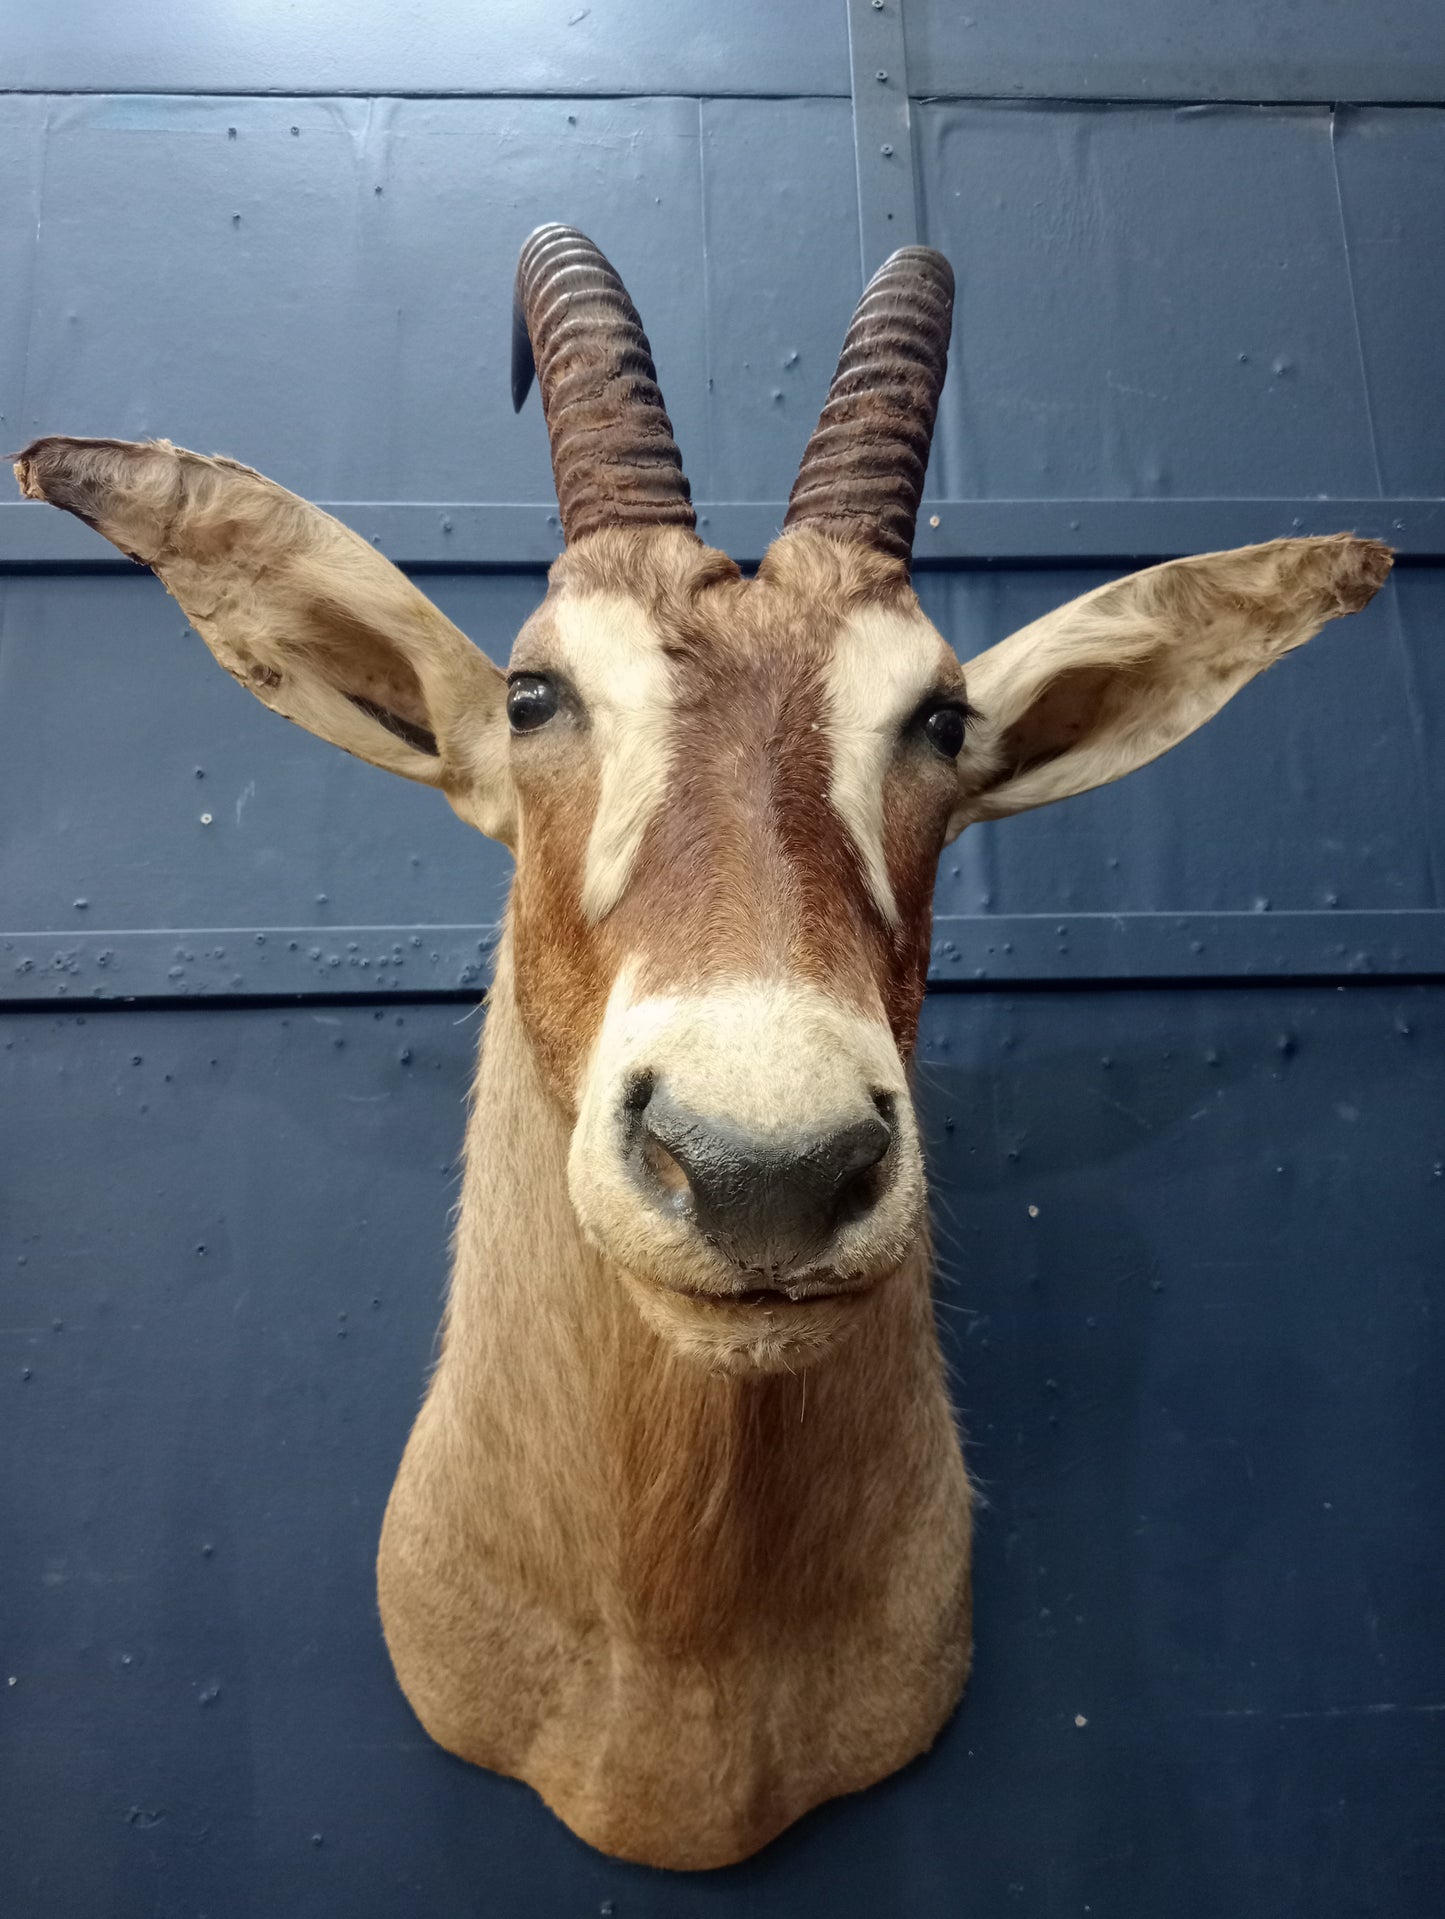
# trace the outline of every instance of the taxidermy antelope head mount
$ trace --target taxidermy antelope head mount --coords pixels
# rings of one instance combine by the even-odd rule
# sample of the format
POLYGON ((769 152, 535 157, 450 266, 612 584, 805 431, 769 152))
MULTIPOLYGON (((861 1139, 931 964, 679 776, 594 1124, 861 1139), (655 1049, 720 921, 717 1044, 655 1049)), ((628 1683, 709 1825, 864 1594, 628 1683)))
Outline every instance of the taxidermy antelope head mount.
POLYGON ((880 1779, 931 1743, 959 1696, 970 1656, 968 1489, 933 1332, 922 1161, 908 1078, 927 966, 936 860, 958 831, 1112 781, 1184 739, 1265 666, 1370 598, 1389 569, 1386 548, 1349 537, 1289 540, 1161 565, 1097 589, 961 665, 911 591, 909 556, 951 330, 952 273, 937 252, 909 247, 888 260, 862 296, 779 534, 752 580, 701 541, 646 338, 618 275, 581 233, 547 226, 524 246, 517 276, 514 399, 539 378, 567 547, 503 674, 361 537, 242 465, 157 444, 47 437, 18 457, 23 491, 75 513, 160 576, 223 666, 266 705, 377 766, 441 789, 462 817, 515 850, 516 873, 475 1089, 443 1351, 392 1491, 378 1564, 383 1623, 399 1681, 428 1731, 454 1753, 532 1783, 576 1832, 607 1851, 664 1866, 715 1866, 747 1856, 815 1803, 880 1779))

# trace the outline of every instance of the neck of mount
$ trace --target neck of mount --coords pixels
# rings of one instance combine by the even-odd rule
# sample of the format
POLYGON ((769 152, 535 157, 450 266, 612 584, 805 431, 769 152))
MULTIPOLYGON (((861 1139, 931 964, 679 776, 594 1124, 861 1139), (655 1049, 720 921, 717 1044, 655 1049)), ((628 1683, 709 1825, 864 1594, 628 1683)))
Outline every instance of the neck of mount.
POLYGON ((502 1540, 551 1605, 590 1617, 614 1615, 625 1631, 676 1650, 724 1644, 744 1614, 763 1608, 779 1631, 791 1617, 817 1623, 820 1606, 848 1606, 909 1511, 901 1495, 935 1454, 942 1393, 923 1249, 883 1286, 834 1355, 804 1372, 736 1377, 713 1372, 674 1351, 644 1324, 620 1274, 583 1241, 566 1189, 569 1120, 547 1092, 517 1010, 505 947, 490 1001, 473 1107, 444 1352, 433 1392, 458 1484, 476 1492, 467 1521, 484 1552, 502 1540))

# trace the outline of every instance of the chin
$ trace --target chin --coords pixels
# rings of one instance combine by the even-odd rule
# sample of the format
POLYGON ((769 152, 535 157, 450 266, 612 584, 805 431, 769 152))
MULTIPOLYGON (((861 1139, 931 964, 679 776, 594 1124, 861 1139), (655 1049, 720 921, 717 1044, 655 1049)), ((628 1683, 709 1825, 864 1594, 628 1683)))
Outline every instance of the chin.
POLYGON ((777 1294, 765 1300, 729 1299, 700 1292, 686 1292, 623 1272, 627 1291, 649 1328, 677 1355, 706 1370, 740 1376, 798 1373, 826 1362, 862 1319, 875 1290, 871 1286, 794 1301, 777 1294))

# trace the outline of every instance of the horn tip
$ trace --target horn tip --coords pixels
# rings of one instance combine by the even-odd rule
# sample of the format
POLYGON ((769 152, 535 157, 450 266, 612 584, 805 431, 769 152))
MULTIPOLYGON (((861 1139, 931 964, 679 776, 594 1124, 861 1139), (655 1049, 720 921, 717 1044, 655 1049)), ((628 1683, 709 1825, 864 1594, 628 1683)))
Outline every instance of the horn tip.
POLYGON ((511 379, 511 395, 514 413, 520 413, 532 386, 535 372, 535 359, 522 301, 514 299, 512 321, 511 379))
POLYGON ((952 266, 946 255, 934 248, 921 245, 912 245, 895 250, 882 264, 873 277, 877 279, 885 273, 903 266, 911 266, 939 282, 951 296, 954 290, 955 278, 952 266))

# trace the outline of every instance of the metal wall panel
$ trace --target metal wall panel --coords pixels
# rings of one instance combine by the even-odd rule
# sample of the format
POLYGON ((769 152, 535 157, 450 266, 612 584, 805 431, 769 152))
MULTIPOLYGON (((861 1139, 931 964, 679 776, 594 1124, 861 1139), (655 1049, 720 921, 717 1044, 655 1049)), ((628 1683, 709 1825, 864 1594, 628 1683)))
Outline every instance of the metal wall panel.
POLYGON ((451 1008, 312 1008, 11 1016, 0 1022, 0 1212, 3 1675, 1 1773, 7 1919, 283 1912, 296 1917, 560 1913, 834 1915, 1077 1914, 1436 1918, 1445 1890, 1437 1840, 1442 1714, 1438 1283, 1445 1261, 1445 993, 1381 988, 939 995, 925 1009, 920 1090, 937 1200, 943 1334, 984 1505, 979 1522, 977 1677, 935 1753, 879 1789, 821 1810, 746 1867, 702 1879, 634 1871, 586 1851, 523 1789, 450 1760, 424 1738, 391 1680, 374 1610, 371 1567, 380 1513, 431 1354, 476 1021, 451 1008))
POLYGON ((845 17, 835 0, 731 0, 725 14, 700 0, 490 0, 485 7, 459 7, 446 0, 412 0, 403 8, 378 0, 309 0, 303 9, 281 0, 249 0, 241 7, 192 7, 179 0, 138 0, 121 14, 104 0, 72 0, 59 12, 4 0, 0 15, 5 84, 33 91, 60 89, 99 92, 429 94, 772 94, 849 92, 845 17))
MULTIPOLYGON (((239 8, 189 8, 168 0, 137 0, 121 14, 102 0, 73 0, 60 10, 6 0, 0 18, 6 84, 32 90, 306 93, 740 94, 848 93, 849 75, 843 7, 834 0, 733 0, 725 15, 697 0, 494 0, 486 8, 458 9, 440 0, 415 0, 403 10, 377 1, 310 0, 304 10, 265 0, 239 8)), ((1406 101, 1439 98, 1445 87, 1445 47, 1431 0, 1315 0, 1277 11, 1238 0, 1216 0, 1206 13, 1186 0, 1110 0, 1107 6, 1036 0, 962 13, 952 0, 907 0, 906 33, 911 84, 918 95, 1084 98, 1406 101)))
POLYGON ((907 0, 904 12, 911 84, 922 95, 1218 101, 1438 101, 1445 93, 1445 35, 1433 0, 1307 0, 1291 6, 1260 6, 1253 0, 1214 0, 1205 8, 1186 0, 1097 0, 1014 0, 1006 7, 975 6, 963 13, 953 0, 907 0))
MULTIPOLYGON (((1445 300, 1445 110, 1431 108, 1388 112, 1340 111, 1334 117, 1332 143, 1338 169, 1341 233, 1349 249, 1366 398, 1372 409, 1380 489, 1385 492, 1445 493, 1445 453, 1439 428, 1445 382, 1441 353, 1423 316, 1445 300)), ((1441 40, 1445 44, 1445 22, 1437 19, 1441 40)))
MULTIPOLYGON (((0 99, 0 148, 21 191, 7 198, 3 426, 17 440, 64 423, 234 448, 302 492, 327 499, 551 501, 543 435, 512 419, 505 395, 511 261, 521 235, 561 207, 614 248, 653 331, 664 384, 700 498, 781 500, 824 391, 857 277, 846 107, 840 102, 63 100, 0 99)), ((1445 197, 1422 189, 1445 170, 1445 110, 1334 116, 1322 110, 1071 108, 938 103, 915 112, 925 227, 960 271, 959 322, 931 488, 944 497, 1024 498, 1428 495, 1445 492, 1445 455, 1427 423, 1443 382, 1428 316, 1439 307, 1445 197)))
MULTIPOLYGON (((0 148, 20 189, 6 204, 9 275, 0 291, 0 425, 18 441, 63 419, 229 447, 342 511, 396 558, 427 564, 546 563, 559 541, 542 437, 505 408, 506 293, 517 235, 564 200, 617 251, 650 319, 708 535, 755 559, 775 529, 857 279, 843 101, 55 99, 0 99, 0 148)), ((918 550, 923 563, 1167 553, 1346 523, 1391 539, 1408 558, 1445 554, 1444 469, 1430 421, 1443 384, 1426 315, 1438 306, 1445 198, 1413 190, 1445 163, 1442 113, 920 106, 919 182, 928 224, 964 269, 961 327, 918 550)), ((88 530, 34 506, 0 501, 0 565, 86 564, 114 557, 88 530)))
POLYGON ((6 102, 44 158, 30 229, 28 350, 4 404, 5 427, 18 441, 57 428, 138 437, 160 432, 182 444, 233 451, 307 497, 554 500, 540 418, 513 419, 509 394, 511 276, 522 237, 561 210, 621 255, 639 307, 671 316, 658 351, 684 445, 700 443, 706 391, 700 264, 698 108, 694 101, 294 101, 104 97, 6 102))
MULTIPOLYGON (((13 578, 0 586, 0 897, 8 928, 59 930, 359 925, 496 920, 511 863, 502 850, 459 821, 439 794, 365 765, 268 712, 224 675, 152 575, 13 578)), ((445 611, 503 659, 542 586, 537 575, 474 575, 425 582, 445 611)))
POLYGON ((7 203, 14 272, 0 298, 7 340, 0 423, 16 442, 59 427, 232 450, 307 497, 344 500, 531 501, 555 510, 546 443, 537 409, 513 419, 508 376, 512 274, 519 243, 535 225, 563 214, 613 252, 652 335, 662 383, 698 498, 783 500, 824 396, 858 287, 851 112, 842 101, 546 100, 352 100, 0 97, 0 147, 24 188, 7 203))
MULTIPOLYGON (((821 409, 860 285, 851 115, 845 103, 816 100, 789 102, 784 113, 775 102, 712 102, 703 106, 703 200, 701 218, 707 287, 707 440, 695 453, 689 440, 680 441, 695 495, 712 500, 785 502, 804 448, 821 409)), ((646 323, 660 334, 663 317, 646 323)))
POLYGON ((947 496, 1007 497, 1342 495, 1445 492, 1445 447, 1419 423, 1440 413, 1445 383, 1430 316, 1440 292, 1445 197, 1427 184, 1445 179, 1445 113, 1333 115, 1329 110, 922 103, 915 112, 925 229, 960 272, 954 363, 944 393, 933 483, 947 496))
POLYGON ((993 1913, 1431 1919, 1441 1910, 1440 1272, 1445 1271, 1445 474, 1440 441, 1445 42, 1426 0, 1315 0, 1294 9, 1021 3, 978 18, 932 0, 755 5, 407 6, 25 8, 1 4, 0 360, 0 431, 154 432, 239 454, 342 512, 500 659, 559 537, 540 417, 507 408, 508 299, 517 242, 541 218, 575 219, 612 251, 643 309, 708 535, 755 559, 775 528, 860 278, 912 212, 960 270, 960 320, 918 549, 923 603, 964 655, 1141 558, 1348 524, 1385 535, 1411 559, 1368 614, 1330 630, 1155 769, 1065 807, 971 833, 944 862, 919 1080, 937 1204, 943 1329, 979 1482, 979 1671, 935 1754, 861 1799, 824 1809, 744 1868, 702 1881, 637 1873, 582 1850, 525 1790, 452 1763, 421 1735, 389 1677, 369 1581, 379 1515, 432 1350, 480 989, 508 862, 430 794, 352 762, 239 696, 153 581, 47 509, 0 502, 0 1450, 0 1784, 5 1915, 531 1913, 993 1913), (1433 107, 1220 107, 1197 102, 1405 100, 1433 107))

